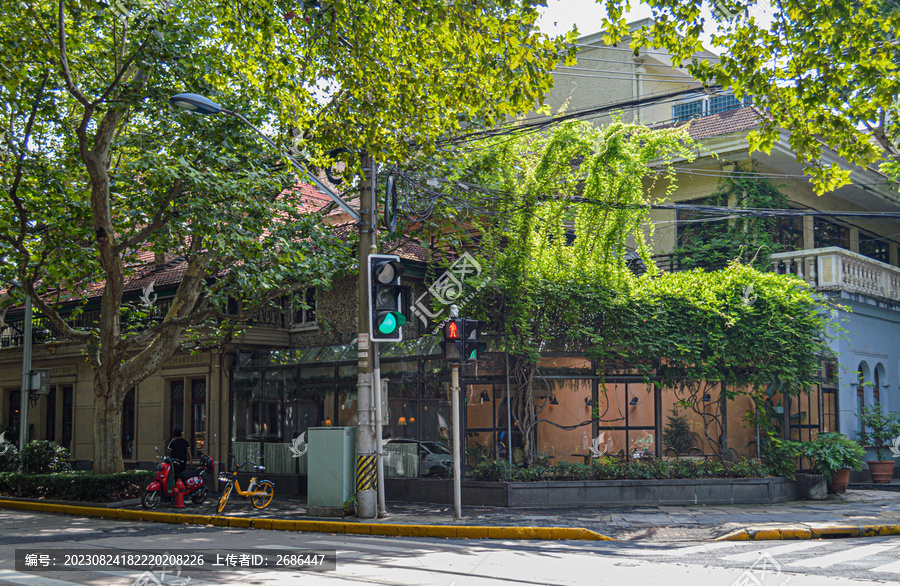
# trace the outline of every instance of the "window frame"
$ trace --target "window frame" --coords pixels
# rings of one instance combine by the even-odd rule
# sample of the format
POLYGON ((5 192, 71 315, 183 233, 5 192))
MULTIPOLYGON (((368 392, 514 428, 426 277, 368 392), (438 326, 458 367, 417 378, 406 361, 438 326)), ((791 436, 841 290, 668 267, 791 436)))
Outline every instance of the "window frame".
MULTIPOLYGON (((290 331, 293 332, 318 330, 318 294, 317 287, 307 287, 302 290, 305 302, 310 308, 295 308, 290 299, 285 299, 286 308, 290 313, 290 331), (301 321, 296 321, 299 314, 301 321)), ((298 290, 295 295, 301 294, 298 290)))

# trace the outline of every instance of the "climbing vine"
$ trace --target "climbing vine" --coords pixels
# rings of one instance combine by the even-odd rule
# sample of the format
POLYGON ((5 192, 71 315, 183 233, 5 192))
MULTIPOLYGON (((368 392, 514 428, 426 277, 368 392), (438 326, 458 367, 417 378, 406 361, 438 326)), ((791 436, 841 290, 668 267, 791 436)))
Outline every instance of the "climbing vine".
MULTIPOLYGON (((670 163, 675 158, 691 160, 698 147, 682 130, 655 130, 616 121, 602 129, 584 124, 565 124, 546 136, 526 136, 472 152, 461 170, 457 167, 454 181, 491 186, 496 190, 498 213, 475 228, 470 220, 464 233, 470 236, 467 249, 475 251, 486 270, 466 313, 490 322, 492 330, 502 334, 511 357, 514 413, 524 438, 526 461, 533 451, 534 429, 542 419, 540 398, 551 392, 538 369, 542 352, 577 352, 599 363, 599 374, 624 369, 676 391, 684 407, 702 400, 705 387, 722 387, 728 399, 743 393, 756 394, 776 380, 789 395, 807 391, 814 383, 820 356, 827 352, 828 312, 802 281, 787 275, 767 274, 737 260, 717 272, 692 271, 662 274, 650 257, 653 229, 648 208, 650 187, 661 178, 665 199, 677 188, 670 163)), ((746 202, 777 208, 780 194, 771 187, 733 178, 716 196, 727 200, 738 189, 746 202)), ((765 223, 747 229, 736 225, 728 230, 742 233, 767 258, 769 248, 763 247, 765 223)), ((712 446, 719 439, 705 426, 706 441, 712 446)), ((714 419, 706 422, 718 427, 716 410, 703 409, 714 419)), ((595 409, 592 419, 606 420, 595 409)))

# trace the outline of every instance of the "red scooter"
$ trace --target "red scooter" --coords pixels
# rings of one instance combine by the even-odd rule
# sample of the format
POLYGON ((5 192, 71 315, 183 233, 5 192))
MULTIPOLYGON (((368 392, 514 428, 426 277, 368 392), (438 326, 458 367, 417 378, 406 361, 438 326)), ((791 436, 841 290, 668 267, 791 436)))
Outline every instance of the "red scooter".
POLYGON ((161 461, 158 466, 154 479, 146 488, 141 500, 142 506, 146 509, 151 509, 157 506, 163 497, 175 503, 175 508, 184 508, 184 496, 189 496, 194 504, 201 504, 206 498, 208 494, 206 474, 213 474, 213 460, 209 455, 201 454, 199 468, 186 470, 175 477, 174 464, 182 462, 168 456, 164 457, 160 455, 161 461))

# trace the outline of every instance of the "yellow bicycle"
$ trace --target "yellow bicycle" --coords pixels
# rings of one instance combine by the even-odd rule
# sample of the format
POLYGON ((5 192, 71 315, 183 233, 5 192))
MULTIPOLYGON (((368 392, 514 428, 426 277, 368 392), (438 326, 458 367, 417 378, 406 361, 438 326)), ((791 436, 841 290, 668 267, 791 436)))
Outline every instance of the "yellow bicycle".
POLYGON ((239 495, 245 498, 249 498, 253 506, 258 509, 263 509, 271 503, 274 497, 274 482, 267 480, 257 480, 256 474, 251 478, 246 491, 242 490, 237 479, 237 473, 243 466, 250 464, 258 474, 265 471, 265 467, 258 465, 254 462, 248 461, 236 467, 230 476, 226 474, 220 475, 219 480, 227 484, 217 506, 217 514, 222 513, 233 490, 239 495))

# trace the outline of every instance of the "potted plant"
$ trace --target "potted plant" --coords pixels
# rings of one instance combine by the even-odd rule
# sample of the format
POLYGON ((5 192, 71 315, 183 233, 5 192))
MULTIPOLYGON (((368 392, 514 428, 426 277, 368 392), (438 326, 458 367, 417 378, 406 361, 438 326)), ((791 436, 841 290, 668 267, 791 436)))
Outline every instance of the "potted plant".
POLYGON ((845 492, 849 481, 850 469, 861 470, 865 451, 859 444, 842 434, 834 432, 820 433, 814 441, 804 444, 803 455, 810 460, 813 473, 823 474, 829 482, 829 492, 840 493, 845 492))
POLYGON ((871 447, 875 453, 876 460, 867 462, 873 483, 889 483, 893 473, 894 461, 888 458, 889 446, 893 447, 900 439, 900 421, 897 414, 893 413, 885 414, 879 404, 864 407, 860 416, 862 430, 858 433, 859 441, 864 447, 871 447))

